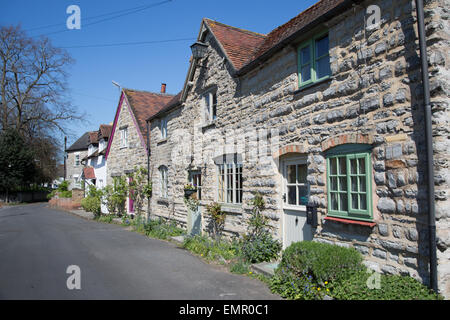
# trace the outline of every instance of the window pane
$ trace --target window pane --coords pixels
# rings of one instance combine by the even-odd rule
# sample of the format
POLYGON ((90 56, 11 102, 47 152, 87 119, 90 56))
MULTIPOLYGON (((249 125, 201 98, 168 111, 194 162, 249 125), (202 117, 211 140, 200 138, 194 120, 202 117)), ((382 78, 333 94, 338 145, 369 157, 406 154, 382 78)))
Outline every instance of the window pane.
POLYGON ((307 65, 302 67, 301 70, 301 82, 305 82, 311 79, 311 68, 309 64, 307 65))
POLYGON ((351 198, 352 200, 352 209, 359 209, 358 202, 358 194, 352 194, 351 198))
POLYGON ((351 191, 354 192, 358 192, 358 187, 357 182, 358 184, 357 180, 358 178, 354 176, 352 176, 351 179, 351 191))
POLYGON ((294 205, 298 204, 296 202, 296 187, 294 186, 288 186, 288 204, 294 205))
POLYGON ((331 74, 330 64, 329 60, 329 56, 326 56, 316 61, 316 71, 317 77, 315 78, 319 79, 323 77, 327 76, 331 74))
POLYGON ((297 182, 300 183, 306 183, 307 179, 307 165, 305 164, 301 164, 297 166, 297 182))
POLYGON ((361 176, 363 177, 359 177, 359 191, 362 192, 366 192, 366 180, 365 176, 361 176))
POLYGON ((346 175, 346 158, 344 157, 340 157, 339 160, 339 174, 342 175, 346 175))
POLYGON ((359 170, 359 174, 365 174, 365 159, 363 158, 359 158, 358 160, 359 170))
POLYGON ((215 92, 213 95, 212 93, 212 118, 215 119, 216 119, 217 115, 217 97, 215 92))
POLYGON ((348 201, 347 194, 345 193, 341 193, 340 195, 339 193, 340 201, 340 211, 344 211, 347 212, 348 210, 348 201))
POLYGON ((347 178, 345 177, 340 177, 339 180, 339 191, 347 191, 347 178))
POLYGON ((236 200, 235 198, 235 203, 241 203, 242 201, 242 165, 236 165, 235 187, 235 194, 236 200))
POLYGON ((350 159, 351 174, 357 174, 357 160, 355 159, 350 159))
POLYGON ((287 168, 287 177, 288 183, 296 183, 296 165, 288 165, 287 168))
POLYGON ((359 195, 360 201, 360 209, 363 210, 367 210, 367 205, 366 196, 365 194, 361 194, 359 195))
POLYGON ((300 52, 301 52, 301 64, 302 66, 309 63, 311 59, 310 51, 311 52, 310 46, 308 46, 303 48, 302 48, 300 52))
POLYGON ((315 41, 316 47, 315 54, 316 52, 316 58, 317 58, 329 53, 329 42, 328 35, 324 37, 315 41))
POLYGON ((330 174, 333 175, 337 175, 337 158, 331 158, 330 161, 330 174))
POLYGON ((298 186, 298 195, 299 199, 298 203, 301 205, 307 205, 308 203, 308 188, 305 186, 298 186))
POLYGON ((335 177, 330 177, 330 185, 331 183, 330 187, 332 191, 338 191, 337 180, 339 178, 335 177))
POLYGON ((233 201, 232 195, 233 187, 233 168, 232 164, 227 164, 227 203, 232 203, 233 201))
POLYGON ((219 202, 224 202, 224 187, 225 189, 224 182, 224 167, 223 165, 219 165, 218 185, 218 198, 219 202))
POLYGON ((339 211, 338 206, 338 194, 336 193, 330 193, 331 197, 331 210, 339 211))
POLYGON ((210 97, 209 93, 204 96, 205 100, 205 106, 208 107, 210 106, 210 97))

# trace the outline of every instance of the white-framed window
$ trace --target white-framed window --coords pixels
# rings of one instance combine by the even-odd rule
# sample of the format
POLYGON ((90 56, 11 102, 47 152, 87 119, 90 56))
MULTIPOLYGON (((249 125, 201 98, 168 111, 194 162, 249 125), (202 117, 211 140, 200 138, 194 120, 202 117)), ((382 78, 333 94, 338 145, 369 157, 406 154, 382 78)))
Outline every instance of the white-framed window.
POLYGON ((120 148, 124 148, 128 147, 128 132, 127 128, 123 128, 121 129, 120 130, 120 148))
POLYGON ((160 122, 160 126, 161 138, 163 139, 167 138, 167 118, 163 118, 163 120, 162 118, 160 122))
POLYGON ((165 166, 161 166, 159 167, 160 179, 160 187, 161 192, 160 196, 163 198, 167 198, 168 196, 168 187, 167 189, 168 183, 168 168, 165 166))
POLYGON ((101 139, 99 142, 99 151, 103 151, 107 146, 105 139, 101 139))
POLYGON ((205 118, 206 122, 210 122, 214 121, 217 117, 217 97, 216 92, 212 91, 208 92, 203 95, 203 100, 205 111, 205 118))
POLYGON ((190 171, 189 175, 190 175, 189 181, 197 190, 197 199, 200 200, 201 200, 202 194, 202 185, 201 172, 196 170, 197 171, 190 171))
POLYGON ((75 153, 75 157, 74 166, 79 166, 80 164, 80 153, 76 152, 78 153, 75 153))
POLYGON ((218 202, 225 203, 238 204, 242 203, 243 188, 242 190, 242 164, 235 161, 227 162, 217 165, 218 196, 218 202))
POLYGON ((307 162, 306 158, 297 158, 299 159, 285 160, 284 163, 284 193, 283 198, 285 207, 303 207, 308 204, 309 192, 309 185, 307 181, 307 162))

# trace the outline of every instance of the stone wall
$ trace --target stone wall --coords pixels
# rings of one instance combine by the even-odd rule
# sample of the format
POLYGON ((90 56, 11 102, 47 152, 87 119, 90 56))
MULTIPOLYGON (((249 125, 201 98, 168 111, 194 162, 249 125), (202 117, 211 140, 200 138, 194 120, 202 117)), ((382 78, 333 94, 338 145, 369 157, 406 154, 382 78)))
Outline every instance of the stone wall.
POLYGON ((67 153, 66 168, 66 180, 70 181, 69 190, 72 190, 75 186, 76 188, 74 175, 78 175, 80 184, 81 182, 81 177, 84 166, 81 164, 81 160, 86 156, 87 156, 87 149, 85 150, 69 152, 67 153), (75 156, 78 152, 79 154, 80 164, 76 166, 75 165, 75 156))
MULTIPOLYGON (((121 103, 119 115, 113 135, 110 139, 112 139, 107 160, 107 172, 106 183, 109 185, 113 185, 113 176, 122 176, 133 171, 135 167, 137 168, 142 167, 147 168, 147 155, 145 147, 138 133, 138 129, 135 125, 132 114, 126 99, 123 99, 121 103), (127 126, 127 135, 128 147, 121 147, 121 143, 120 128, 123 128, 127 126)), ((142 207, 145 212, 147 211, 147 200, 142 207)), ((127 203, 126 208, 129 208, 127 203)))
MULTIPOLYGON (((314 231, 314 240, 355 248, 363 254, 369 267, 386 273, 410 275, 428 284, 428 243, 426 167, 421 75, 414 1, 407 0, 395 1, 380 0, 364 2, 328 22, 330 49, 331 79, 298 91, 297 45, 318 31, 311 30, 254 70, 239 78, 233 78, 230 66, 214 38, 209 34, 204 41, 210 45, 205 68, 197 68, 191 89, 182 108, 174 113, 169 121, 169 132, 179 129, 192 139, 182 144, 185 151, 179 162, 170 161, 168 154, 178 147, 175 138, 165 145, 153 145, 157 130, 152 130, 152 158, 159 157, 157 163, 169 166, 169 191, 172 207, 168 212, 151 205, 157 215, 171 212, 181 221, 185 221, 186 211, 182 203, 182 187, 187 181, 187 167, 200 168, 203 174, 203 205, 217 200, 216 166, 212 160, 214 156, 235 151, 243 154, 244 193, 242 206, 222 206, 229 213, 224 233, 231 235, 245 232, 245 222, 251 209, 247 203, 257 191, 263 194, 267 204, 265 212, 271 219, 275 237, 282 238, 282 186, 278 160, 293 154, 301 154, 307 157, 311 202, 318 205, 319 225, 314 231), (333 147, 349 143, 370 144, 373 148, 371 153, 374 227, 340 223, 327 220, 326 151, 333 147), (211 88, 216 89, 218 102, 217 119, 212 125, 204 122, 201 94, 211 88), (374 3, 380 7, 382 20, 378 26, 365 27, 365 9, 374 3), (268 148, 257 148, 266 139, 268 148), (249 161, 255 151, 258 161, 249 161)), ((449 33, 447 8, 449 0, 426 2, 426 16, 433 109, 437 226, 438 232, 439 286, 442 293, 449 295, 449 224, 448 121, 449 117, 448 94, 449 33)), ((153 174, 154 187, 158 185, 158 175, 153 174)))

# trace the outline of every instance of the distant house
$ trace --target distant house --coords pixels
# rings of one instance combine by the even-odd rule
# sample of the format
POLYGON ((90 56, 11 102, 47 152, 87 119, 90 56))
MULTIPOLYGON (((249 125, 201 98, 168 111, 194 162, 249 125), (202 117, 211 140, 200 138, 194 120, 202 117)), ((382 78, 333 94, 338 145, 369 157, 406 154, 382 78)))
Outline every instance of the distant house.
MULTIPOLYGON (((111 136, 108 143, 105 155, 107 162, 107 175, 106 180, 107 184, 112 185, 115 177, 123 176, 134 171, 135 167, 143 167, 147 168, 147 158, 148 154, 147 143, 147 130, 146 119, 159 112, 174 96, 165 93, 165 84, 163 84, 160 93, 156 93, 123 88, 121 94, 114 121, 112 127, 111 136)), ((133 201, 129 197, 126 206, 128 214, 134 213, 133 201)), ((148 204, 144 204, 144 209, 147 205, 148 204)))
POLYGON ((53 188, 57 188, 62 181, 64 181, 64 164, 58 164, 57 166, 56 175, 55 179, 52 181, 51 186, 53 188))
POLYGON ((81 180, 83 169, 82 159, 87 156, 88 152, 89 140, 89 132, 86 132, 68 148, 66 150, 67 155, 66 164, 66 180, 70 182, 69 189, 70 190, 74 188, 81 188, 81 180))

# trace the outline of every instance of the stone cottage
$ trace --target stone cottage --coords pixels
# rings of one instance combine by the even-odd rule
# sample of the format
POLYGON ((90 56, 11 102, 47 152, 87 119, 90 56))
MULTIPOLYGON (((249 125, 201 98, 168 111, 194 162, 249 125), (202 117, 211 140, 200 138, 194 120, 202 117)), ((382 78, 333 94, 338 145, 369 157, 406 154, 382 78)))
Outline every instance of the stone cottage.
POLYGON ((66 150, 66 180, 70 182, 69 186, 69 190, 72 190, 74 188, 81 188, 82 175, 84 167, 82 163, 82 159, 86 157, 88 152, 89 140, 89 132, 86 132, 78 139, 68 148, 66 150))
MULTIPOLYGON (((285 247, 294 241, 312 240, 356 248, 364 255, 368 266, 380 272, 410 275, 426 283, 430 282, 430 259, 433 255, 428 241, 434 226, 428 220, 425 128, 421 66, 415 1, 407 0, 392 1, 382 0, 362 1, 322 0, 268 34, 254 33, 207 19, 202 20, 197 43, 192 46, 193 56, 182 93, 160 112, 149 119, 151 130, 151 160, 153 191, 151 214, 175 219, 192 233, 202 232, 208 226, 204 206, 216 200, 227 213, 225 232, 229 236, 243 234, 251 207, 249 201, 257 191, 263 195, 268 208, 264 212, 271 220, 275 235, 285 247), (183 185, 190 182, 198 185, 199 208, 190 212, 183 200, 183 185), (318 214, 307 219, 306 210, 314 205, 318 214)), ((449 167, 449 62, 448 48, 450 37, 448 0, 426 1, 425 16, 433 127, 434 177, 436 217, 438 289, 448 297, 450 293, 449 167)))
MULTIPOLYGON (((106 147, 105 158, 107 162, 107 171, 106 184, 112 185, 114 177, 123 176, 134 171, 134 167, 143 167, 147 168, 148 164, 147 133, 147 128, 146 119, 161 110, 174 96, 165 93, 166 84, 163 84, 160 93, 156 93, 123 88, 121 92, 120 98, 112 128, 110 138, 106 147)), ((126 206, 128 214, 134 213, 134 208, 132 199, 128 198, 126 206)), ((144 208, 147 208, 148 203, 144 203, 144 208)))

